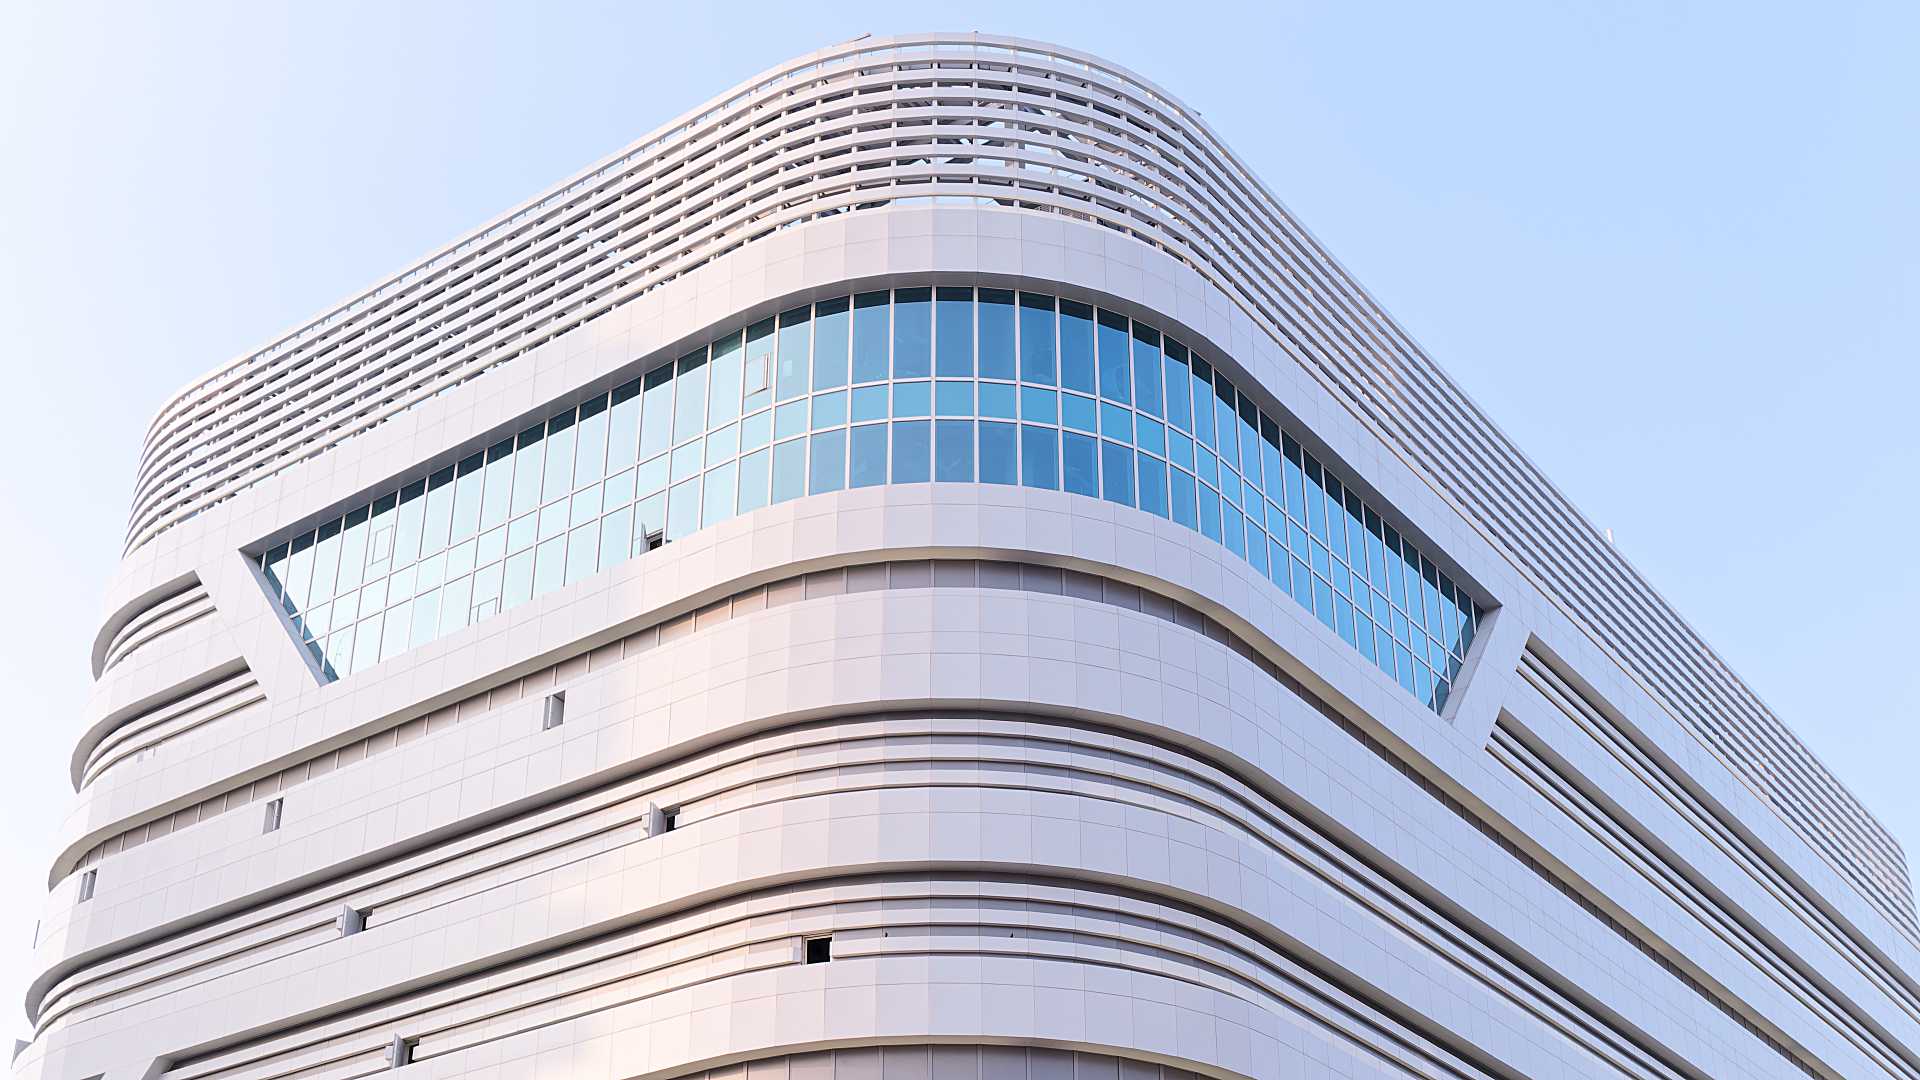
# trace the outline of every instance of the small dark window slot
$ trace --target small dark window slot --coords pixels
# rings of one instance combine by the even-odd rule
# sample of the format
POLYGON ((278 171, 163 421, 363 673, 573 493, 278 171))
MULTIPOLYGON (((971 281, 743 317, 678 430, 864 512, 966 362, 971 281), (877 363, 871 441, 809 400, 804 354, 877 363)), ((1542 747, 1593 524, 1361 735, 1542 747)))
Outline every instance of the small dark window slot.
POLYGON ((387 1060, 390 1069, 397 1069, 412 1063, 418 1040, 399 1035, 395 1035, 387 1050, 387 1060))
POLYGON ((95 894, 97 879, 97 869, 89 869, 83 873, 79 887, 78 902, 86 902, 91 900, 95 894))
POLYGON ((279 830, 283 821, 284 803, 283 798, 276 798, 266 803, 263 827, 263 833, 269 833, 279 830))
POLYGON ((672 831, 676 828, 680 812, 678 808, 662 811, 661 821, 663 833, 672 831))
POLYGON ((810 965, 830 962, 832 958, 831 942, 831 935, 805 939, 805 963, 810 965))
POLYGON ((547 696, 544 702, 542 717, 542 730, 549 730, 559 727, 564 723, 565 711, 565 692, 557 692, 547 696))

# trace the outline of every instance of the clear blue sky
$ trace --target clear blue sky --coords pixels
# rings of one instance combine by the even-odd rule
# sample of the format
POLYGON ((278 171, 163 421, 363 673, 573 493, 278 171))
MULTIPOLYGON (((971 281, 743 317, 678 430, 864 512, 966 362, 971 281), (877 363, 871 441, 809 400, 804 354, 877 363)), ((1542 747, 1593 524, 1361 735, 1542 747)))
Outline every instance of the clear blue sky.
POLYGON ((1915 427, 1920 296, 1920 10, 1910 3, 1304 4, 969 3, 958 26, 905 23, 901 4, 367 4, 100 4, 11 4, 0 53, 0 358, 9 399, 0 564, 11 568, 0 654, 8 736, 0 762, 0 1035, 25 1034, 19 1003, 54 833, 71 796, 65 767, 88 686, 87 651, 120 542, 140 432, 162 399, 182 384, 767 66, 862 32, 976 28, 1063 42, 1128 65, 1195 106, 1324 241, 1920 858, 1914 614, 1920 603, 1915 427))

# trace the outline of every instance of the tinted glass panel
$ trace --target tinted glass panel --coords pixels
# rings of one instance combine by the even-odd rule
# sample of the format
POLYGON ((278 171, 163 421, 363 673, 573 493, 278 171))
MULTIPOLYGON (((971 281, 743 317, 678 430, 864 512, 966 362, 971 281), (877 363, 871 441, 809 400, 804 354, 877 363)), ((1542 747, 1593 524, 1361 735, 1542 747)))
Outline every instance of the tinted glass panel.
POLYGON ((1437 710, 1458 680, 1480 613, 1467 591, 1222 373, 1146 322, 1043 294, 944 286, 833 298, 716 335, 708 344, 428 474, 418 475, 317 526, 262 546, 260 568, 324 679, 350 674, 727 518, 809 493, 890 483, 983 482, 1055 489, 1130 505, 1196 530, 1250 563, 1381 670, 1437 710))

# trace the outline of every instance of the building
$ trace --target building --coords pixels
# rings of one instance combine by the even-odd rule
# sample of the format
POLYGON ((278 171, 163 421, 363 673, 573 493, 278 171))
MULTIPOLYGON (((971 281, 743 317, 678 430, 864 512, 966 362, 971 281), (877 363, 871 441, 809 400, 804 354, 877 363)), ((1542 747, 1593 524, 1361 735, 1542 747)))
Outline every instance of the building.
POLYGON ((15 1077, 206 1080, 367 1076, 848 1078, 1153 1077, 1920 1077, 1920 934, 1901 848, 1185 106, 1137 75, 1072 50, 1002 37, 932 35, 850 42, 781 65, 178 394, 153 420, 105 620, 28 1005, 37 1034, 15 1054, 15 1077))

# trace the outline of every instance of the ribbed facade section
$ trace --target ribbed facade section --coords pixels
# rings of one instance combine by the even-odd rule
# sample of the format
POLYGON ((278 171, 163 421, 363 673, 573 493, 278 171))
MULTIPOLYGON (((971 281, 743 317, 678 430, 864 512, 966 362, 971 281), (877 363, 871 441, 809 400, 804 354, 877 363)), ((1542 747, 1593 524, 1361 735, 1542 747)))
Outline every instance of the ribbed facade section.
POLYGON ((77 797, 59 836, 15 1076, 228 1079, 549 1075, 714 1080, 1281 1077, 1920 1077, 1920 956, 1904 856, 1890 835, 1183 105, 1126 69, 1059 46, 965 33, 857 40, 784 63, 181 392, 152 421, 71 766, 77 797))

